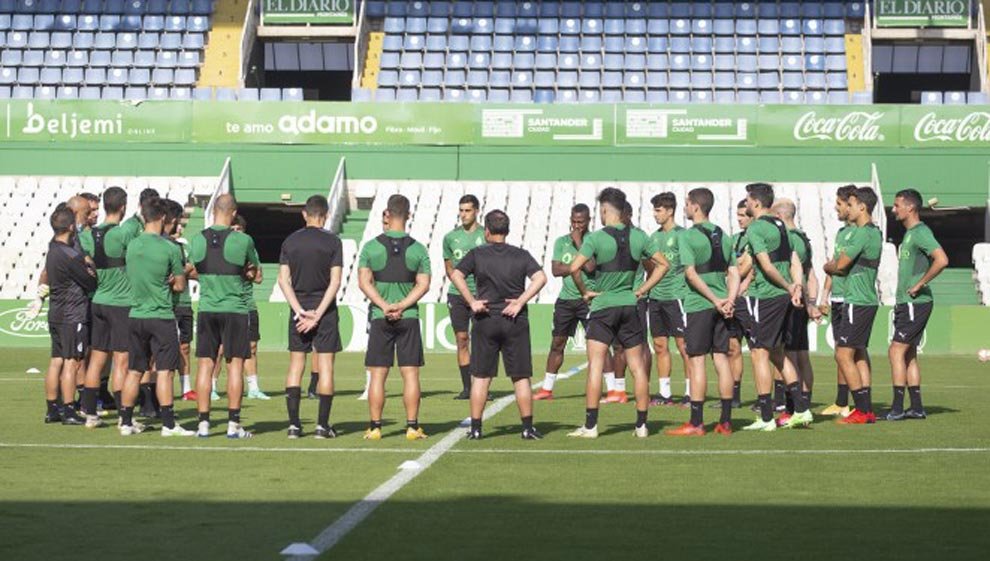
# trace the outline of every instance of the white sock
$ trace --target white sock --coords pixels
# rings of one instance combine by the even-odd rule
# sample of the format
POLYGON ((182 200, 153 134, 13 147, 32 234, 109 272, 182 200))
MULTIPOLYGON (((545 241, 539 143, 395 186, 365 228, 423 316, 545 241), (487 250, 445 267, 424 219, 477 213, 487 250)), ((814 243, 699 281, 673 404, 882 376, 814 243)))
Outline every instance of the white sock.
POLYGON ((260 391, 258 383, 258 378, 257 374, 247 376, 247 380, 248 386, 249 391, 260 391))
POLYGON ((616 391, 625 392, 626 390, 626 380, 623 376, 623 378, 615 378, 615 387, 616 391))
POLYGON ((214 378, 212 381, 212 390, 215 394, 217 391, 217 379, 214 378))
POLYGON ((669 377, 659 378, 659 392, 662 397, 666 398, 670 398, 672 395, 671 386, 671 382, 669 377))
POLYGON ((604 378, 606 385, 606 390, 610 392, 615 390, 615 376, 614 372, 604 372, 604 378))
POLYGON ((190 380, 190 375, 180 375, 181 384, 182 388, 182 394, 186 393, 192 390, 190 380))
POLYGON ((364 392, 367 393, 370 387, 371 375, 370 371, 366 371, 366 384, 365 382, 364 392))
POLYGON ((542 387, 542 389, 548 391, 552 391, 558 374, 546 372, 545 377, 542 387))
POLYGON ((690 379, 685 378, 685 391, 684 395, 690 396, 690 379))

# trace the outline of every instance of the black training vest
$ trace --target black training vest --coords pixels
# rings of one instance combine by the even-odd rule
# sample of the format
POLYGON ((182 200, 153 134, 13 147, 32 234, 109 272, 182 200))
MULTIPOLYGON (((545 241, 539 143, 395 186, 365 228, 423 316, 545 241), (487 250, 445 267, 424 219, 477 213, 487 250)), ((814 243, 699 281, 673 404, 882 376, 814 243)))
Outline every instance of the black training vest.
MULTIPOLYGON (((867 269, 878 270, 880 263, 880 258, 873 259, 865 257, 862 252, 854 261, 850 269, 850 273, 858 269, 867 269)), ((865 226, 867 228, 879 229, 876 225, 872 223, 865 226)))
POLYGON ((786 262, 790 262, 791 258, 792 250, 789 240, 788 232, 784 223, 780 219, 767 215, 758 218, 769 223, 777 228, 780 236, 780 243, 777 249, 769 253, 770 260, 775 263, 786 262))
POLYGON ((810 240, 804 232, 799 230, 793 230, 792 232, 802 240, 805 245, 806 250, 805 252, 805 256, 801 261, 802 268, 804 273, 806 274, 813 268, 812 259, 812 253, 810 240))
POLYGON ((104 270, 118 268, 122 268, 126 266, 125 258, 121 257, 111 258, 106 255, 104 243, 106 234, 118 224, 104 224, 91 229, 94 245, 94 251, 93 260, 97 270, 104 270))
POLYGON ((630 236, 631 228, 620 230, 614 227, 606 227, 602 230, 613 238, 616 244, 616 253, 614 259, 606 263, 598 264, 597 271, 606 273, 621 272, 636 272, 640 264, 633 258, 630 247, 630 236))
POLYGON ((705 263, 694 266, 698 275, 715 272, 723 273, 727 272, 729 265, 724 256, 723 245, 724 233, 722 229, 716 225, 713 225, 713 230, 709 231, 700 225, 694 225, 693 228, 699 231, 708 238, 711 249, 711 258, 705 263))
POLYGON ((211 275, 242 276, 243 266, 229 263, 224 257, 224 248, 226 240, 233 230, 229 229, 217 230, 208 227, 201 232, 207 243, 206 254, 202 261, 195 263, 196 272, 200 275, 211 275))
POLYGON ((414 283, 418 272, 409 270, 405 259, 407 249, 415 242, 409 235, 398 238, 392 237, 382 234, 375 239, 387 249, 387 260, 384 268, 373 272, 374 282, 401 283, 414 283))

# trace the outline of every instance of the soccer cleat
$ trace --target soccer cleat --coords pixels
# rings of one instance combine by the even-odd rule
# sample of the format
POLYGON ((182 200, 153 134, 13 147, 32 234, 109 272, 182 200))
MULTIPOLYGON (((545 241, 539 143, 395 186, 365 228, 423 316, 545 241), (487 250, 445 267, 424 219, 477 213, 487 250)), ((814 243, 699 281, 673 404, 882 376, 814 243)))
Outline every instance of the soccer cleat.
POLYGON ((783 403, 775 403, 774 406, 774 412, 780 413, 781 412, 785 412, 786 410, 786 405, 783 403))
POLYGON ((638 438, 647 438, 649 435, 649 431, 647 425, 643 424, 634 428, 634 436, 638 438))
POLYGON ((780 426, 783 428, 789 429, 801 427, 808 427, 813 421, 813 415, 809 409, 801 413, 795 413, 789 416, 789 418, 780 426))
POLYGON ((848 410, 848 406, 840 406, 836 404, 832 404, 827 407, 820 412, 821 415, 828 416, 836 416, 841 414, 843 410, 848 410))
POLYGON ((196 401, 197 399, 197 395, 195 390, 191 390, 184 393, 183 392, 182 399, 184 401, 196 401))
POLYGON ((186 437, 196 435, 196 431, 189 430, 184 428, 181 425, 177 424, 171 429, 163 426, 161 430, 161 437, 170 437, 175 436, 186 437))
POLYGON ((96 415, 86 415, 85 428, 89 429, 93 429, 101 427, 106 423, 96 415))
POLYGON ((197 437, 201 438, 205 438, 209 437, 210 426, 209 421, 200 421, 198 424, 198 428, 196 434, 197 437))
POLYGON ((61 413, 57 411, 46 412, 44 419, 45 424, 60 423, 62 419, 61 417, 61 413))
POLYGON ((691 400, 689 395, 684 395, 679 401, 678 405, 682 407, 686 408, 690 407, 690 402, 691 400))
POLYGON ((785 425, 790 419, 792 415, 786 411, 777 416, 776 423, 778 427, 784 427, 785 425))
POLYGON ((368 393, 366 389, 357 399, 363 401, 367 401, 368 399, 368 393))
POLYGON ((774 420, 764 421, 760 418, 758 418, 751 424, 746 426, 741 430, 748 431, 752 431, 771 432, 776 430, 777 426, 774 420))
POLYGON ((719 434, 726 436, 732 435, 733 430, 730 422, 726 422, 722 423, 716 424, 713 430, 714 433, 719 434))
POLYGON ((907 414, 903 411, 896 412, 894 411, 889 411, 876 417, 878 421, 900 421, 905 420, 907 414))
POLYGON ((494 401, 494 397, 492 393, 488 393, 486 400, 487 401, 489 402, 494 401))
POLYGON ((670 397, 665 397, 659 394, 655 394, 651 399, 650 404, 651 407, 658 406, 670 406, 675 405, 675 401, 670 397))
POLYGON ((576 438, 593 439, 597 438, 599 433, 598 432, 597 425, 589 429, 582 425, 575 430, 567 434, 567 436, 576 438))
POLYGON ((732 408, 734 409, 738 409, 742 408, 742 404, 741 399, 733 399, 732 404, 732 408))
POLYGON ((160 412, 153 407, 142 407, 139 413, 140 416, 146 418, 151 419, 155 419, 160 417, 160 412))
POLYGON ((287 437, 290 439, 296 439, 301 438, 303 434, 300 428, 291 424, 287 431, 287 437))
POLYGON ((70 410, 63 413, 62 416, 61 423, 64 425, 77 426, 85 425, 85 419, 74 412, 74 411, 70 410))
POLYGON ((422 428, 422 427, 413 428, 408 426, 405 435, 407 441, 424 440, 428 438, 428 436, 422 428))
POLYGON ((119 432, 121 436, 130 436, 135 434, 139 434, 145 430, 145 426, 138 423, 135 423, 131 425, 123 425, 119 427, 119 432))
POLYGON ((618 403, 623 404, 628 402, 628 397, 625 391, 619 390, 613 390, 607 392, 606 396, 599 402, 604 403, 618 403))
POLYGON ((541 440, 544 436, 534 427, 530 427, 524 429, 521 434, 521 438, 524 440, 541 440))
POLYGON ((228 439, 245 439, 250 438, 254 435, 251 432, 247 431, 238 423, 228 423, 228 427, 226 435, 228 439))
POLYGON ((868 421, 868 423, 875 423, 877 419, 876 415, 873 411, 869 411, 871 412, 866 413, 868 421))
POLYGON ((382 433, 381 428, 367 428, 362 439, 367 440, 382 440, 382 433))
POLYGON ((247 394, 247 399, 266 400, 271 400, 270 396, 269 396, 259 389, 255 390, 250 390, 247 394))
POLYGON ((695 426, 688 422, 676 428, 666 430, 665 434, 669 436, 704 436, 706 432, 703 425, 695 426))
POLYGON ((470 391, 466 389, 461 391, 461 392, 454 396, 453 400, 466 400, 470 399, 470 391))
POLYGON ((337 434, 333 426, 328 427, 324 427, 317 425, 314 431, 314 439, 327 439, 336 438, 337 434))
POLYGON ((919 410, 909 409, 904 412, 905 419, 919 420, 923 420, 927 418, 927 414, 923 409, 919 410))
POLYGON ((758 402, 753 402, 755 403, 752 403, 750 407, 749 406, 750 411, 759 414, 760 412, 760 406, 758 402))
POLYGON ((211 391, 210 397, 210 401, 219 401, 220 399, 220 395, 215 391, 211 391))
POLYGON ((466 439, 471 440, 478 440, 482 439, 482 433, 481 429, 473 429, 473 428, 468 431, 466 439))
MULTIPOLYGON (((318 395, 315 390, 309 390, 306 395, 307 399, 318 399, 318 395)), ((366 397, 366 392, 365 395, 366 397)))
POLYGON ((854 424, 872 424, 875 420, 875 416, 863 412, 856 409, 849 416, 841 418, 836 423, 845 425, 854 424))
POLYGON ((553 401, 553 392, 549 390, 541 389, 533 396, 533 399, 537 401, 542 400, 553 401))

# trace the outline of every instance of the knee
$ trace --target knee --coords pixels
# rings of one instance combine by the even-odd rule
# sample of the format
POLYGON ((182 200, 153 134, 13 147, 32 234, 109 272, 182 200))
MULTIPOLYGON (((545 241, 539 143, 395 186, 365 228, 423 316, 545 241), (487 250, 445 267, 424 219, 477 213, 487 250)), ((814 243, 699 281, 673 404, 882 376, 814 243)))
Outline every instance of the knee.
POLYGON ((459 350, 467 350, 469 343, 469 338, 467 332, 459 332, 455 334, 456 345, 459 350))

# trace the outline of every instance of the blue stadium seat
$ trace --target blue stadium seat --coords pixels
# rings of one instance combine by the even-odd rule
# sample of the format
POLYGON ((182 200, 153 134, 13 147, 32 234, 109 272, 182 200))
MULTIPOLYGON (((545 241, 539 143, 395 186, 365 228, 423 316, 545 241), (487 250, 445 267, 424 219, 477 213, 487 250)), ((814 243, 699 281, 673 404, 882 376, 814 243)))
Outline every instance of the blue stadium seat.
POLYGON ((420 84, 424 87, 439 87, 443 82, 443 75, 442 71, 436 70, 425 70, 422 72, 420 84))
POLYGON ((52 85, 56 85, 62 82, 62 70, 59 68, 44 67, 40 69, 39 80, 39 84, 52 85))
POLYGON ((534 85, 538 88, 553 88, 556 84, 556 73, 548 70, 538 71, 534 73, 534 85))
POLYGON ((40 69, 36 67, 21 67, 17 72, 17 83, 24 85, 35 85, 39 83, 40 77, 40 69))
POLYGON ((649 103, 667 103, 668 99, 668 93, 664 90, 648 90, 646 96, 646 101, 649 103))
POLYGON ((841 54, 845 52, 845 41, 843 37, 827 37, 825 40, 825 52, 829 54, 841 54))
POLYGON ((741 90, 753 90, 757 89, 758 78, 756 73, 752 72, 738 72, 736 75, 736 80, 737 88, 741 90))
POLYGON ((510 102, 517 103, 531 103, 533 100, 533 95, 532 90, 526 89, 513 89, 510 94, 510 102))
POLYGON ((526 36, 516 36, 515 38, 514 47, 517 52, 536 52, 537 40, 535 36, 524 35, 526 36))
POLYGON ((49 85, 40 86, 35 89, 33 98, 37 99, 41 99, 50 100, 56 98, 56 88, 49 85))
POLYGON ((623 85, 627 88, 642 88, 646 86, 646 76, 644 72, 628 71, 623 74, 623 85))
POLYGON ((691 100, 690 91, 686 90, 671 90, 668 95, 670 103, 689 103, 691 100))
POLYGON ((690 93, 690 103, 713 103, 713 98, 711 91, 702 90, 695 90, 690 93))
POLYGON ((778 91, 761 91, 759 95, 759 102, 769 104, 778 104, 782 103, 782 94, 778 91))
POLYGON ((62 67, 66 65, 66 55, 65 51, 59 50, 53 50, 45 53, 44 66, 49 67, 62 67))
POLYGON ((775 19, 759 19, 757 22, 756 34, 762 36, 776 36, 780 34, 780 23, 775 19))
POLYGON ((138 34, 137 39, 137 48, 143 50, 154 50, 158 49, 160 45, 160 41, 158 33, 152 32, 143 32, 138 34))
POLYGON ((824 3, 823 10, 823 16, 827 18, 845 18, 845 9, 844 2, 838 2, 830 1, 824 3))
POLYGON ((764 36, 758 38, 758 49, 761 54, 777 54, 780 50, 780 42, 778 38, 774 36, 764 36))
POLYGON ((539 36, 537 40, 537 52, 557 52, 558 42, 557 37, 553 36, 539 36))
POLYGON ((29 50, 27 51, 23 51, 21 59, 20 65, 26 67, 40 67, 44 65, 44 52, 39 50, 29 50))
MULTIPOLYGON (((739 36, 756 36, 760 32, 756 20, 744 19, 740 19, 735 22, 735 34, 739 36)), ((773 33, 775 36, 776 32, 773 33)))
MULTIPOLYGON (((825 74, 821 72, 809 72, 805 74, 804 81, 804 86, 808 89, 823 90, 827 87, 825 74)), ((844 85, 840 87, 829 87, 829 89, 844 89, 844 85)))
POLYGON ((420 90, 419 101, 430 101, 434 102, 441 101, 442 97, 440 88, 423 88, 420 90))
POLYGON ((686 89, 690 89, 690 74, 687 72, 671 72, 669 76, 669 83, 671 88, 686 89))
POLYGON ((22 59, 22 51, 18 50, 4 50, 0 56, 0 67, 9 68, 19 66, 22 59))
POLYGON ((709 35, 713 33, 712 21, 708 19, 693 19, 691 25, 692 35, 709 35))
POLYGON ((758 66, 761 71, 770 70, 778 70, 780 67, 780 57, 776 55, 764 55, 762 54, 758 56, 758 66))
POLYGON ((647 48, 645 37, 637 36, 627 37, 625 43, 625 53, 645 53, 647 48))
POLYGON ((427 21, 426 31, 431 34, 446 34, 449 29, 449 21, 447 18, 433 17, 429 17, 427 21))
POLYGON ((533 101, 536 103, 553 103, 554 99, 554 91, 551 89, 538 89, 534 91, 533 101))
POLYGON ((606 103, 618 103, 622 101, 622 91, 618 89, 606 89, 601 92, 601 102, 606 103))
POLYGON ((476 88, 483 88, 488 86, 488 74, 487 70, 470 70, 467 75, 467 83, 469 87, 476 88))
POLYGON ((557 67, 557 56, 552 53, 538 53, 535 58, 535 67, 538 69, 553 69, 557 67))
POLYGON ((563 88, 572 88, 578 86, 578 73, 575 71, 559 71, 557 75, 557 86, 563 88))
POLYGON ((777 89, 780 87, 780 75, 776 72, 760 72, 758 75, 758 80, 757 87, 762 90, 777 89))
POLYGON ((490 66, 493 70, 508 70, 512 68, 512 54, 507 52, 497 52, 492 55, 490 66))
POLYGON ((689 55, 684 55, 678 54, 670 57, 670 68, 673 70, 685 70, 689 69, 691 64, 689 55))
POLYGON ((818 37, 807 37, 804 42, 805 44, 804 48, 806 53, 811 54, 824 54, 826 51, 825 44, 825 39, 818 37))
POLYGON ((56 99, 79 99, 79 94, 80 88, 73 86, 61 86, 57 88, 56 95, 56 99))
POLYGON ((105 68, 99 67, 92 67, 85 70, 84 82, 88 85, 102 85, 106 83, 107 77, 105 68))
POLYGON ((649 90, 666 89, 668 85, 668 77, 666 72, 649 72, 647 75, 647 87, 649 90))
POLYGON ((444 77, 444 85, 447 87, 463 87, 466 83, 466 73, 462 70, 446 70, 444 77))
POLYGON ((803 57, 796 55, 788 55, 781 57, 782 67, 784 71, 799 71, 803 70, 803 57))
POLYGON ((202 33, 209 31, 210 27, 209 20, 207 17, 199 16, 192 16, 187 19, 186 28, 188 31, 202 33))
POLYGON ((717 19, 713 21, 713 30, 715 35, 722 36, 730 36, 734 34, 735 28, 733 20, 729 19, 717 19))
POLYGON ((802 34, 809 36, 822 35, 824 32, 824 25, 822 21, 817 19, 805 19, 802 24, 802 34))
POLYGON ((669 70, 669 65, 668 56, 664 53, 651 53, 647 55, 647 68, 651 71, 669 70))
POLYGON ((691 32, 691 25, 690 20, 680 19, 675 19, 670 22, 670 35, 689 35, 691 32))
POLYGON ((100 99, 101 88, 93 86, 86 86, 78 89, 79 99, 90 100, 96 100, 100 99))
POLYGON ((728 54, 715 55, 713 65, 715 70, 722 71, 733 71, 736 67, 736 61, 735 56, 728 54))
POLYGON ((396 51, 401 50, 402 46, 402 37, 394 35, 386 35, 383 39, 383 51, 396 51))
MULTIPOLYGON (((424 34, 428 31, 426 18, 419 18, 411 17, 406 19, 404 29, 400 30, 396 30, 396 32, 403 31, 414 34, 424 34)), ((385 30, 390 32, 392 30, 385 30)))
MULTIPOLYGON (((422 59, 422 66, 427 69, 442 69, 444 66, 444 54, 440 52, 433 52, 427 51, 422 59)), ((396 66, 386 66, 385 58, 383 55, 381 62, 381 67, 385 68, 386 67, 393 68, 396 66)))
POLYGON ((736 43, 736 52, 740 54, 755 54, 757 51, 757 40, 753 37, 738 37, 736 43))
POLYGON ((823 104, 828 103, 827 94, 822 91, 809 91, 805 93, 805 102, 809 104, 823 104))
POLYGON ((516 53, 512 59, 512 66, 516 69, 520 69, 531 70, 535 68, 535 58, 533 53, 516 53))
POLYGON ((669 34, 669 23, 667 19, 649 19, 647 22, 647 34, 653 36, 665 36, 669 34))
POLYGON ((805 104, 805 97, 804 92, 798 91, 788 91, 783 93, 783 102, 787 104, 805 104))
POLYGON ((736 93, 736 102, 743 104, 756 104, 760 103, 760 96, 758 92, 754 90, 749 90, 745 91, 741 90, 736 93))
POLYGON ((863 2, 859 1, 854 1, 846 4, 846 11, 845 15, 847 18, 858 19, 864 17, 864 9, 863 2))
POLYGON ((372 100, 373 96, 372 90, 364 88, 352 88, 351 101, 356 102, 369 102, 372 100))
POLYGON ((62 83, 68 85, 81 85, 84 81, 84 72, 82 68, 74 67, 70 67, 63 70, 62 79, 62 83))
POLYGON ((838 89, 846 90, 848 88, 847 77, 846 73, 842 72, 838 72, 836 73, 830 73, 826 74, 827 88, 831 90, 838 89))
POLYGON ((405 69, 415 69, 421 67, 423 55, 417 51, 411 51, 409 52, 402 52, 400 60, 400 66, 405 69))
POLYGON ((181 35, 176 33, 170 33, 166 32, 161 34, 159 37, 159 48, 166 50, 178 50, 182 48, 182 42, 183 40, 181 35))
POLYGON ((599 88, 601 85, 601 73, 594 71, 581 71, 578 84, 580 88, 585 89, 599 88))
POLYGON ((175 71, 174 78, 174 82, 176 86, 191 86, 195 85, 196 79, 196 73, 195 69, 186 69, 180 68, 175 71))
POLYGON ((711 73, 705 72, 693 72, 691 75, 691 82, 690 82, 692 90, 707 90, 713 88, 713 77, 711 73))
POLYGON ((731 104, 736 102, 735 92, 731 90, 716 90, 714 97, 714 102, 720 104, 731 104))
POLYGON ((787 54, 803 54, 803 42, 801 37, 783 37, 780 42, 780 51, 787 54))
MULTIPOLYGON (((477 48, 476 45, 479 44, 478 39, 488 39, 488 36, 474 36, 472 39, 472 51, 483 50, 493 50, 497 52, 511 53, 514 49, 515 41, 514 37, 506 35, 494 35, 494 41, 489 40, 487 44, 491 45, 487 48, 483 46, 477 48)), ((480 44, 484 45, 485 41, 481 41, 480 44)))
POLYGON ((670 44, 669 49, 670 53, 686 54, 691 52, 691 39, 688 37, 672 37, 670 40, 670 44))
MULTIPOLYGON (((824 69, 831 71, 846 71, 847 68, 845 55, 829 55, 824 57, 825 63, 824 69)), ((822 70, 819 68, 815 68, 815 70, 822 70)))
POLYGON ((403 42, 403 49, 408 51, 415 50, 422 50, 425 46, 425 37, 421 35, 406 35, 403 42))
POLYGON ((805 85, 805 78, 801 72, 783 72, 781 80, 781 84, 784 89, 802 89, 805 85))
POLYGON ((128 73, 126 68, 111 68, 106 75, 106 83, 109 85, 118 85, 122 86, 128 83, 128 73))
POLYGON ((302 89, 298 88, 288 88, 283 90, 282 95, 283 101, 303 101, 304 97, 302 89))
POLYGON ((10 68, 4 67, 6 68, 0 68, 0 84, 5 85, 11 85, 17 83, 17 74, 16 69, 10 68))
MULTIPOLYGON (((75 15, 68 14, 64 14, 55 18, 53 28, 54 30, 73 31, 77 28, 77 20, 75 15)), ((0 29, 2 29, 3 25, 0 25, 0 29)))
POLYGON ((143 100, 147 99, 147 92, 146 88, 140 87, 136 87, 132 86, 130 87, 126 87, 124 91, 124 99, 131 100, 143 100))
POLYGON ((980 92, 967 92, 967 104, 979 104, 984 105, 989 103, 987 94, 980 92))
POLYGON ((715 72, 714 77, 714 87, 718 89, 734 89, 736 84, 735 81, 735 75, 731 72, 715 72))
POLYGON ((695 71, 710 71, 712 68, 712 57, 709 55, 702 54, 691 57, 691 69, 695 71))
POLYGON ((560 69, 573 69, 578 68, 581 58, 578 54, 562 54, 558 56, 558 64, 560 69))
POLYGON ((133 52, 117 50, 112 52, 111 66, 121 68, 121 67, 126 68, 132 66, 134 61, 133 58, 133 52))

